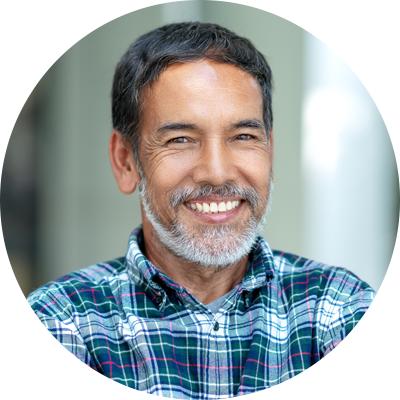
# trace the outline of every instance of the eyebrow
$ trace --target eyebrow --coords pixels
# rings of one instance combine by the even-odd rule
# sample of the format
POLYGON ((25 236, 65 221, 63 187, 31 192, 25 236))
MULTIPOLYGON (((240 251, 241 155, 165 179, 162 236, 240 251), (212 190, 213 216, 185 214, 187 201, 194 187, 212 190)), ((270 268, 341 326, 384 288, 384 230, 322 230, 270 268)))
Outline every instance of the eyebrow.
POLYGON ((255 128, 265 130, 265 126, 264 125, 260 120, 256 119, 252 119, 248 120, 244 120, 237 123, 231 125, 231 128, 232 130, 246 127, 251 128, 255 128))
POLYGON ((195 124, 175 123, 164 123, 158 128, 156 132, 158 133, 162 133, 170 131, 181 130, 198 130, 199 128, 195 124))
MULTIPOLYGON (((159 127, 156 132, 159 133, 164 133, 169 131, 186 130, 201 130, 197 125, 193 124, 166 122, 159 127)), ((248 119, 250 120, 245 120, 235 123, 230 126, 230 130, 240 129, 245 127, 265 130, 265 126, 260 120, 256 119, 248 119)))

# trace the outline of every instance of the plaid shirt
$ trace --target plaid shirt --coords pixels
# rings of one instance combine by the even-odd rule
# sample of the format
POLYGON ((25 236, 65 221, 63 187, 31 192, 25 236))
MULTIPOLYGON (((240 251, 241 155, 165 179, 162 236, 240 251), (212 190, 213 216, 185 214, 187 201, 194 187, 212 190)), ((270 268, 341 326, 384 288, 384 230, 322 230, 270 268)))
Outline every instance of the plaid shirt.
POLYGON ((354 327, 366 311, 374 296, 374 291, 350 272, 285 253, 272 251, 262 237, 250 255, 249 268, 242 281, 225 300, 219 312, 214 314, 183 287, 174 282, 150 263, 141 252, 142 232, 140 228, 131 234, 127 256, 99 264, 66 276, 39 289, 30 295, 28 299, 36 314, 54 337, 82 361, 105 376, 135 389, 167 397, 194 399, 218 399, 251 393, 280 383, 307 369, 335 348, 354 327))

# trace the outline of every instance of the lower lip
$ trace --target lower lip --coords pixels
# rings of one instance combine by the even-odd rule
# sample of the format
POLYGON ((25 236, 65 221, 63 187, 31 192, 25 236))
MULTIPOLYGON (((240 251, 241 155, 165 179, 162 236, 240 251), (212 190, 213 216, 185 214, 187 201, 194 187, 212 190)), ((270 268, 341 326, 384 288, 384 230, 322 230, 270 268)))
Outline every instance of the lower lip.
POLYGON ((208 223, 215 224, 229 222, 234 219, 238 216, 243 205, 246 201, 241 201, 240 205, 233 209, 222 213, 212 214, 206 214, 195 211, 185 205, 184 206, 187 211, 191 213, 191 216, 194 216, 200 220, 208 223))

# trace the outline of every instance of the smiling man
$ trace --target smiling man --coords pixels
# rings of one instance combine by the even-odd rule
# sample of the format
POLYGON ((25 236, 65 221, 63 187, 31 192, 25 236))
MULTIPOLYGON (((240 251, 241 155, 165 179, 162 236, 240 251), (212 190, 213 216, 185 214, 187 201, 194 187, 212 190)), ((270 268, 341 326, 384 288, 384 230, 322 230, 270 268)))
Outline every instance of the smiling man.
POLYGON ((265 59, 250 42, 217 25, 196 23, 183 23, 165 26, 140 37, 128 50, 117 66, 112 92, 114 129, 109 146, 111 165, 120 190, 127 195, 140 189, 143 225, 132 232, 126 256, 73 273, 34 292, 29 298, 32 307, 49 331, 69 350, 89 366, 112 379, 133 388, 168 397, 199 399, 223 398, 246 394, 272 386, 291 378, 317 362, 342 341, 365 313, 374 296, 373 290, 350 272, 285 253, 272 251, 260 234, 269 206, 272 190, 273 141, 271 95, 271 71, 265 59))

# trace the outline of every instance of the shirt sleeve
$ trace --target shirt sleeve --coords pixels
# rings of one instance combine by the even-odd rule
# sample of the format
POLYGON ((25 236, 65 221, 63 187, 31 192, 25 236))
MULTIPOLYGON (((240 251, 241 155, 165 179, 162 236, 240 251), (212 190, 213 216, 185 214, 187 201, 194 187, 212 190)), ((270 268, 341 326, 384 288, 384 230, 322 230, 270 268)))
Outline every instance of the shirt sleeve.
POLYGON ((366 286, 350 296, 336 312, 332 316, 328 325, 321 338, 320 349, 320 355, 323 357, 330 353, 354 328, 364 315, 375 296, 375 292, 369 286, 365 285, 366 286))
POLYGON ((51 334, 58 342, 62 346, 86 364, 96 368, 96 364, 89 352, 87 347, 78 331, 73 323, 66 323, 37 311, 30 311, 29 314, 32 314, 28 318, 32 319, 33 326, 38 326, 36 330, 41 333, 29 339, 34 342, 32 342, 33 347, 38 345, 40 338, 47 333, 51 334))
POLYGON ((69 302, 68 296, 63 292, 63 288, 54 283, 51 287, 43 287, 30 294, 27 299, 27 306, 30 317, 37 328, 39 332, 45 332, 52 335, 62 346, 85 363, 93 367, 99 366, 92 357, 79 328, 80 314, 74 309, 74 305, 69 302))

